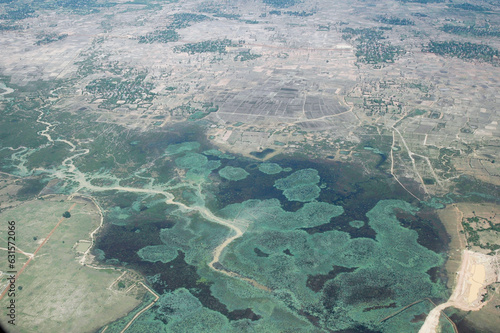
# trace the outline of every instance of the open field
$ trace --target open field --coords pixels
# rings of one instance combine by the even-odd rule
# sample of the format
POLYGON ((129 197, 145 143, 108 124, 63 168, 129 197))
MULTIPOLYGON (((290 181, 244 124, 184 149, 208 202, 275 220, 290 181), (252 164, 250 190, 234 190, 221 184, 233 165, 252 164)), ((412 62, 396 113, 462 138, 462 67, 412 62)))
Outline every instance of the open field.
MULTIPOLYGON (((122 288, 114 287, 116 279, 124 273, 111 269, 97 269, 79 264, 75 246, 81 240, 89 240, 89 235, 98 225, 98 215, 92 203, 84 200, 65 201, 62 196, 49 199, 25 202, 21 205, 2 214, 5 223, 10 219, 16 221, 16 246, 26 254, 17 252, 15 269, 19 272, 29 256, 36 251, 59 220, 63 219, 61 223, 16 280, 15 287, 15 298, 5 294, 0 302, 4 306, 14 299, 16 306, 16 327, 9 325, 5 316, 1 318, 2 325, 12 332, 31 332, 35 330, 41 332, 68 331, 93 332, 107 323, 125 315, 140 303, 145 290, 138 288, 125 292, 135 282, 130 281, 122 288), (71 208, 71 218, 64 219, 61 214, 71 208)), ((9 270, 5 260, 2 264, 2 292, 7 287, 6 280, 9 270)), ((6 231, 1 230, 2 252, 6 252, 6 231)))

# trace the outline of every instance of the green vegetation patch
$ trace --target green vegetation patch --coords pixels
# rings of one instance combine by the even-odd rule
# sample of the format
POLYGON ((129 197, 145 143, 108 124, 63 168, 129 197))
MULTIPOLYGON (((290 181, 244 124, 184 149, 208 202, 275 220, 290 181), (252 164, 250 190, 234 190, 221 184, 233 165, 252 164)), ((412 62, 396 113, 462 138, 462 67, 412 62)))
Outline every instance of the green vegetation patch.
POLYGON ((37 35, 37 41, 34 43, 37 45, 43 45, 59 41, 64 39, 69 35, 67 34, 47 33, 48 34, 43 34, 37 35))
POLYGON ((395 25, 399 25, 403 26, 408 25, 414 25, 414 21, 404 18, 402 19, 397 17, 391 16, 379 16, 377 19, 377 21, 385 24, 395 25))
POLYGON ((40 191, 45 187, 46 183, 45 181, 38 179, 23 179, 22 183, 22 188, 18 190, 17 195, 18 199, 21 200, 26 200, 30 199, 39 194, 40 191))
POLYGON ((174 155, 182 153, 187 151, 198 150, 201 144, 195 141, 191 141, 189 142, 183 142, 179 144, 172 144, 167 147, 165 151, 167 155, 174 155))
POLYGON ((283 171, 283 169, 279 164, 275 163, 265 162, 267 163, 261 163, 259 166, 259 171, 263 172, 263 173, 272 175, 273 174, 277 174, 283 171))
POLYGON ((213 170, 217 169, 221 166, 221 162, 218 160, 210 160, 204 155, 197 153, 192 152, 188 152, 183 156, 174 160, 177 166, 184 169, 188 169, 186 174, 186 178, 192 180, 200 181, 207 177, 213 170))
POLYGON ((51 168, 59 166, 65 158, 67 158, 70 150, 70 146, 65 143, 61 142, 54 142, 54 144, 44 147, 37 149, 34 153, 30 154, 28 158, 28 162, 26 166, 31 169, 38 168, 51 168))
POLYGON ((311 16, 315 14, 315 12, 297 11, 284 11, 283 14, 292 16, 301 17, 306 17, 311 16))
POLYGON ((141 43, 146 43, 150 44, 155 42, 162 43, 174 42, 179 40, 179 35, 176 31, 172 29, 167 29, 169 30, 157 30, 152 33, 149 33, 145 35, 138 38, 140 44, 141 43))
POLYGON ((366 222, 358 220, 354 220, 349 222, 349 225, 354 228, 360 228, 364 226, 366 222))
POLYGON ((190 54, 203 53, 217 53, 222 54, 227 53, 226 47, 235 47, 239 45, 234 43, 228 39, 223 39, 221 40, 212 40, 204 41, 196 43, 188 43, 181 46, 177 46, 173 49, 177 52, 185 52, 190 54))
POLYGON ((144 72, 129 79, 123 79, 118 77, 104 78, 93 80, 86 87, 87 91, 94 95, 95 99, 105 99, 99 106, 103 108, 113 108, 118 106, 121 104, 128 104, 142 102, 152 102, 155 94, 150 91, 155 88, 152 83, 145 81, 146 75, 144 72))
POLYGON ((21 101, 18 100, 14 101, 4 102, 4 107, 0 109, 0 147, 12 147, 16 148, 21 144, 29 148, 37 147, 47 142, 46 138, 39 135, 36 133, 46 128, 43 124, 35 122, 39 114, 32 110, 40 107, 39 102, 30 100, 26 101, 21 101))
POLYGON ((292 231, 301 228, 308 228, 321 225, 328 222, 331 218, 341 215, 344 211, 342 207, 322 202, 313 202, 305 203, 304 206, 295 212, 290 212, 284 211, 278 199, 260 200, 253 199, 238 203, 229 205, 221 210, 221 214, 228 219, 239 219, 247 221, 252 221, 252 226, 250 230, 257 230, 264 227, 266 230, 283 231, 287 230, 292 231), (274 218, 269 219, 270 215, 274 218))
POLYGON ((318 198, 321 190, 317 185, 313 184, 305 184, 303 185, 299 185, 290 189, 284 190, 283 193, 288 200, 291 201, 308 202, 317 198, 318 198))
POLYGON ((441 3, 445 1, 443 0, 400 0, 401 2, 406 3, 419 3, 423 4, 434 3, 441 3))
POLYGON ((283 191, 283 193, 288 200, 291 201, 307 202, 316 199, 319 195, 321 190, 317 185, 320 179, 317 169, 302 169, 293 173, 288 177, 276 180, 274 187, 283 191))
POLYGON ((242 16, 238 14, 234 14, 224 13, 218 12, 213 15, 214 17, 227 18, 225 19, 237 20, 242 16))
POLYGON ((164 245, 156 245, 152 246, 147 246, 140 249, 137 253, 142 260, 151 262, 155 262, 160 261, 166 263, 175 259, 177 255, 177 251, 170 246, 164 245))
POLYGON ((198 312, 202 309, 202 305, 199 300, 195 297, 185 288, 181 288, 174 291, 163 294, 157 302, 159 319, 167 322, 184 321, 188 317, 198 312))
POLYGON ((356 56, 359 62, 371 64, 384 63, 391 63, 395 61, 396 57, 404 53, 402 48, 391 45, 388 43, 379 43, 374 41, 361 44, 357 47, 356 56))
POLYGON ((176 159, 175 162, 178 167, 187 169, 198 168, 202 167, 206 165, 208 161, 207 157, 201 154, 190 152, 185 155, 176 159))
POLYGON ((103 8, 107 8, 112 7, 116 5, 116 3, 111 1, 83 0, 58 0, 51 3, 48 3, 43 7, 52 9, 57 8, 62 8, 71 10, 74 14, 85 15, 97 13, 103 8))
POLYGON ((499 239, 500 231, 500 224, 496 224, 492 221, 486 218, 478 216, 462 219, 462 224, 467 241, 467 245, 470 250, 473 246, 478 247, 482 249, 487 249, 491 251, 490 254, 494 254, 496 250, 500 249, 500 243, 499 239))
POLYGON ((206 113, 202 111, 196 111, 196 112, 190 115, 188 119, 191 120, 198 120, 203 118, 207 116, 210 113, 206 113))
POLYGON ((234 61, 244 61, 253 60, 258 58, 262 56, 263 55, 257 54, 253 54, 249 52, 251 51, 241 51, 243 52, 239 52, 234 58, 234 61))
POLYGON ((209 160, 207 163, 202 166, 198 167, 191 168, 186 174, 186 178, 193 180, 201 180, 207 177, 212 171, 217 169, 221 166, 221 162, 218 160, 209 160))
POLYGON ((21 26, 15 25, 10 24, 0 23, 0 31, 11 31, 21 29, 21 26))
POLYGON ((447 6, 454 9, 460 9, 470 11, 481 12, 488 11, 491 9, 482 6, 476 5, 469 3, 462 3, 458 4, 448 4, 447 6))
POLYGON ((20 4, 20 5, 7 9, 5 14, 0 14, 0 19, 13 21, 22 20, 28 18, 36 17, 38 16, 35 12, 35 11, 30 5, 24 4, 20 4))
POLYGON ((477 60, 487 62, 496 65, 499 63, 499 52, 498 50, 487 45, 467 42, 447 41, 442 42, 436 41, 431 41, 428 45, 424 47, 422 51, 432 53, 443 56, 450 56, 466 60, 477 60))
POLYGON ((203 154, 207 155, 208 156, 214 156, 221 159, 234 159, 236 158, 232 155, 228 153, 224 153, 218 150, 214 149, 210 149, 203 152, 203 154))
POLYGON ((356 37, 356 40, 360 42, 365 42, 372 39, 380 40, 386 38, 383 37, 384 31, 380 29, 374 28, 353 28, 347 27, 342 30, 343 35, 343 39, 346 40, 351 39, 356 37))
POLYGON ((500 37, 500 30, 492 28, 491 26, 481 27, 476 27, 475 25, 467 26, 458 25, 450 24, 446 24, 440 28, 444 32, 452 34, 468 36, 483 37, 500 37))
POLYGON ((359 28, 361 29, 345 28, 342 31, 343 35, 342 36, 344 40, 351 40, 356 46, 356 55, 358 62, 370 64, 387 63, 393 63, 400 55, 404 54, 404 50, 400 47, 394 46, 387 42, 380 42, 384 39, 383 34, 384 30, 381 26, 379 29, 375 28, 359 28))
POLYGON ((226 180, 236 181, 244 179, 250 174, 242 168, 229 166, 227 166, 220 170, 219 171, 219 175, 223 178, 228 179, 226 180))
POLYGON ((132 215, 131 210, 130 208, 122 208, 118 206, 117 206, 110 208, 107 214, 107 218, 111 219, 113 224, 122 226, 126 225, 130 222, 129 219, 132 215))
POLYGON ((189 26, 193 23, 205 21, 211 19, 207 16, 202 14, 182 13, 177 13, 173 15, 173 21, 169 26, 170 29, 180 29, 185 28, 189 26))
POLYGON ((285 8, 293 6, 301 2, 300 0, 263 0, 264 3, 272 6, 278 8, 285 8))
POLYGON ((297 186, 311 184, 316 184, 320 181, 320 177, 317 170, 309 168, 305 169, 299 170, 295 172, 288 177, 276 180, 276 181, 274 186, 280 190, 284 190, 292 188, 297 186))
MULTIPOLYGON (((411 322, 415 315, 420 314, 423 309, 413 307, 388 321, 380 324, 380 319, 395 313, 394 307, 400 308, 426 297, 446 298, 444 284, 431 282, 427 273, 429 269, 443 264, 444 260, 440 255, 420 245, 417 241, 418 236, 415 231, 402 227, 394 214, 396 208, 414 215, 415 208, 405 202, 396 200, 379 201, 366 216, 369 225, 376 232, 376 239, 360 237, 352 239, 347 233, 335 230, 311 234, 299 229, 306 225, 321 225, 344 212, 341 207, 325 203, 312 202, 295 212, 284 211, 276 199, 266 200, 251 200, 228 206, 221 211, 226 218, 239 218, 251 221, 251 226, 242 238, 230 246, 221 263, 227 269, 253 279, 273 290, 271 302, 285 303, 291 314, 283 317, 293 319, 291 313, 300 313, 307 307, 308 315, 322 319, 318 324, 320 329, 330 331, 355 330, 360 327, 369 327, 371 331, 394 332, 404 327, 406 331, 417 331, 422 324, 411 322), (313 286, 310 281, 322 280, 313 286)), ((255 288, 234 285, 218 278, 212 287, 215 296, 231 307, 236 308, 245 301, 257 313, 264 313, 264 322, 269 316, 258 303, 260 291, 255 288)))

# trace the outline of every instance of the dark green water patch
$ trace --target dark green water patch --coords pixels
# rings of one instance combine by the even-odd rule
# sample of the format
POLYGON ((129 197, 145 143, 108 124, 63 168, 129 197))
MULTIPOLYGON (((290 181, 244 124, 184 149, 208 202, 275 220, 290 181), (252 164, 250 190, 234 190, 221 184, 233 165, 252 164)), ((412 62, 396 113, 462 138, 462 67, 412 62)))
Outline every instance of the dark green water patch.
POLYGON ((350 268, 339 266, 334 265, 332 270, 325 274, 308 275, 307 281, 306 282, 306 286, 315 292, 318 292, 322 290, 324 286, 327 281, 332 280, 336 278, 338 274, 343 273, 348 273, 353 272, 356 268, 350 268))
MULTIPOLYGON (((199 142, 200 146, 199 151, 211 149, 213 147, 204 139, 204 132, 199 127, 186 125, 178 125, 171 128, 167 131, 159 131, 156 133, 152 133, 142 138, 137 146, 150 154, 152 153, 162 155, 165 151, 169 145, 181 144, 185 142, 199 142)), ((130 138, 128 141, 132 141, 130 138)))
MULTIPOLYGON (((317 200, 343 206, 345 213, 341 216, 337 217, 328 224, 314 228, 311 232, 323 232, 331 230, 342 230, 352 233, 354 237, 373 237, 373 231, 368 227, 361 228, 356 231, 347 224, 353 220, 367 221, 365 215, 379 200, 397 198, 411 202, 415 201, 391 176, 375 169, 371 175, 366 175, 362 166, 354 164, 336 162, 327 160, 317 160, 313 161, 298 157, 292 158, 279 156, 272 159, 272 162, 279 164, 283 168, 291 168, 292 172, 309 168, 317 170, 320 176, 321 193, 317 200)), ((255 164, 244 157, 229 161, 224 165, 245 168, 250 174, 247 178, 236 183, 222 180, 216 192, 217 201, 213 208, 221 208, 233 203, 237 203, 252 199, 264 199, 277 198, 286 211, 296 211, 302 207, 303 203, 289 200, 278 190, 273 185, 277 179, 281 179, 290 175, 282 173, 270 175, 254 171, 250 166, 255 164)))
POLYGON ((139 200, 140 195, 135 193, 119 191, 106 191, 101 193, 101 195, 97 194, 96 193, 96 197, 99 197, 101 202, 105 205, 107 204, 117 206, 121 208, 128 208, 132 206, 137 200, 139 200))
POLYGON ((333 218, 331 222, 317 227, 309 228, 305 228, 301 229, 304 230, 311 234, 324 232, 334 230, 345 232, 349 234, 352 238, 368 238, 375 239, 377 233, 366 223, 362 226, 358 228, 353 227, 349 224, 350 220, 350 214, 345 213, 340 216, 333 218))
MULTIPOLYGON (((277 179, 283 178, 278 174, 270 175, 260 172, 253 161, 243 157, 231 160, 223 161, 223 166, 228 166, 245 169, 249 174, 247 177, 236 182, 225 179, 221 177, 220 183, 217 188, 213 188, 216 199, 213 203, 213 209, 219 209, 231 204, 238 203, 257 198, 262 200, 265 199, 278 198, 283 203, 288 201, 284 196, 281 191, 272 186, 277 179)), ((300 208, 303 204, 297 203, 293 206, 297 206, 295 210, 300 208)))
POLYGON ((425 320, 427 316, 427 314, 423 313, 421 314, 415 315, 413 319, 412 318, 411 322, 414 323, 422 322, 422 325, 425 320))
POLYGON ((264 252, 258 248, 256 248, 258 247, 254 248, 254 251, 257 256, 262 257, 268 257, 271 255, 269 254, 264 252))
POLYGON ((274 152, 276 150, 269 148, 267 148, 259 152, 257 151, 250 152, 250 156, 251 155, 257 158, 262 159, 263 159, 268 155, 274 152))
POLYGON ((104 230, 96 245, 96 249, 104 251, 106 263, 113 262, 133 268, 149 278, 152 288, 160 294, 164 294, 184 287, 207 308, 221 313, 230 320, 237 320, 244 319, 257 320, 261 318, 249 309, 238 309, 230 312, 226 306, 213 296, 210 290, 211 283, 202 280, 198 274, 195 266, 186 263, 184 253, 180 251, 175 259, 167 263, 157 262, 150 262, 142 260, 137 254, 140 249, 147 246, 164 244, 159 237, 161 229, 172 228, 172 222, 150 223, 140 228, 141 232, 137 233, 137 228, 132 226, 123 226, 109 225, 104 230))
POLYGON ((395 308, 397 307, 395 302, 394 302, 387 305, 379 305, 370 307, 363 309, 363 312, 366 312, 374 310, 383 309, 391 308, 395 308))
POLYGON ((225 305, 212 295, 210 288, 211 283, 202 281, 195 266, 190 265, 184 260, 185 256, 182 251, 178 251, 178 256, 173 260, 165 264, 155 264, 147 270, 153 270, 146 273, 149 276, 155 276, 151 280, 152 286, 158 293, 163 294, 182 288, 186 289, 201 302, 201 304, 207 308, 218 312, 224 315, 230 320, 248 319, 253 320, 257 320, 261 318, 250 309, 240 309, 229 311, 225 305), (154 275, 149 275, 154 272, 154 275))
POLYGON ((446 272, 444 268, 445 267, 441 267, 437 266, 429 269, 426 273, 429 275, 431 282, 436 283, 440 282, 438 281, 442 281, 446 282, 447 280, 446 272))
POLYGON ((422 210, 414 215, 401 211, 397 211, 396 216, 401 225, 417 232, 418 234, 417 242, 421 245, 435 252, 440 253, 447 251, 450 240, 443 225, 441 224, 438 216, 434 211, 426 210, 422 210))
POLYGON ((253 163, 248 165, 247 164, 246 169, 247 171, 251 172, 257 169, 258 169, 259 165, 255 163, 253 163))
POLYGON ((116 259, 120 262, 129 264, 133 266, 140 266, 142 259, 137 255, 137 251, 144 247, 151 245, 159 245, 163 244, 159 236, 161 229, 172 227, 174 223, 167 220, 159 222, 145 223, 140 226, 140 232, 137 232, 138 228, 135 224, 123 226, 107 223, 96 242, 95 248, 104 251, 106 259, 116 259))
MULTIPOLYGON (((378 304, 391 301, 395 295, 393 281, 391 277, 381 275, 377 276, 360 272, 359 274, 354 273, 345 275, 342 280, 338 282, 334 280, 325 287, 324 292, 325 297, 329 297, 333 290, 341 290, 336 300, 342 299, 342 303, 349 305, 356 305, 365 303, 372 304, 378 304)), ((332 303, 337 305, 339 303, 332 303)))
MULTIPOLYGON (((342 206, 344 210, 344 214, 333 218, 329 223, 312 228, 304 229, 309 233, 326 232, 332 230, 348 232, 352 238, 362 237, 375 238, 375 232, 367 223, 366 213, 380 200, 397 198, 410 202, 416 201, 399 185, 395 182, 391 176, 379 170, 374 170, 368 175, 362 166, 354 163, 344 163, 326 160, 317 160, 313 161, 298 159, 277 158, 272 161, 283 167, 291 167, 295 170, 309 168, 318 170, 321 179, 319 184, 323 185, 318 201, 326 202, 342 206), (354 228, 348 223, 354 220, 364 221, 365 225, 360 228, 354 228)), ((289 205, 285 202, 280 200, 285 210, 289 205)))
MULTIPOLYGON (((467 313, 454 309, 455 313, 454 313, 450 315, 448 314, 451 320, 456 324, 459 333, 475 333, 479 332, 484 333, 496 333, 497 331, 495 327, 495 329, 485 330, 484 328, 480 329, 472 322, 471 321, 467 319, 467 313)), ((449 310, 445 312, 449 312, 451 310, 449 310)))
POLYGON ((387 159, 387 155, 382 153, 379 154, 380 158, 379 162, 376 164, 375 168, 377 169, 384 164, 387 159))
POLYGON ((19 189, 17 193, 18 199, 22 200, 26 200, 31 199, 39 193, 44 188, 47 183, 47 182, 42 179, 36 178, 31 178, 27 179, 23 179, 21 183, 22 187, 19 189))

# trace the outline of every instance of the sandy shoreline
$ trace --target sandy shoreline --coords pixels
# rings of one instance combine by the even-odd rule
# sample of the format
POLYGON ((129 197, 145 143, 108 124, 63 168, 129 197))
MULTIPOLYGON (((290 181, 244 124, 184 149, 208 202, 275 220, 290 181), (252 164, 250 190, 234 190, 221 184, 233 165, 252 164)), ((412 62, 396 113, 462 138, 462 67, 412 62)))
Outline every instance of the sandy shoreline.
MULTIPOLYGON (((464 218, 468 216, 469 211, 475 215, 474 209, 486 207, 484 205, 463 203, 464 204, 453 204, 438 212, 438 214, 450 237, 449 256, 445 266, 448 277, 448 288, 454 290, 448 301, 435 307, 428 315, 419 333, 434 333, 439 331, 439 319, 443 310, 449 307, 453 307, 465 311, 476 311, 480 310, 487 305, 488 301, 483 298, 486 293, 486 287, 491 284, 500 280, 498 262, 498 255, 487 255, 485 251, 479 251, 478 249, 470 250, 470 244, 468 244, 463 230, 462 222, 464 218)), ((493 209, 498 209, 495 205, 493 209)))

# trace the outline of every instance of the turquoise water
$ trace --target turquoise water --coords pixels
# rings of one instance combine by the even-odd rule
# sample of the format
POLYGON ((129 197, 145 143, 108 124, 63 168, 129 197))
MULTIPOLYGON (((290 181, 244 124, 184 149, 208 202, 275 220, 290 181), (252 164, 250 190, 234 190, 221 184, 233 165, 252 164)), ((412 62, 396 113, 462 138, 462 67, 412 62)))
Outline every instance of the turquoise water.
MULTIPOLYGON (((438 301, 448 297, 443 277, 430 273, 443 266, 445 246, 428 246, 437 242, 446 243, 429 223, 429 231, 422 234, 420 226, 434 216, 427 214, 427 220, 421 216, 431 208, 418 205, 399 191, 390 178, 381 173, 366 176, 354 165, 283 159, 260 163, 204 147, 194 142, 174 144, 166 148, 165 167, 186 170, 179 181, 190 185, 176 193, 189 205, 208 207, 215 215, 238 226, 244 233, 225 248, 218 264, 223 269, 255 281, 263 287, 259 288, 237 277, 230 277, 209 267, 215 249, 235 232, 226 227, 205 219, 198 213, 186 213, 159 200, 142 196, 131 197, 121 204, 110 206, 106 218, 110 223, 97 243, 101 260, 134 268, 145 276, 149 284, 160 296, 159 301, 134 322, 128 332, 319 332, 417 332, 430 308, 424 301, 383 322, 381 320, 409 304, 427 297, 438 301)), ((111 325, 106 332, 119 332, 126 323, 125 319, 111 325)))

